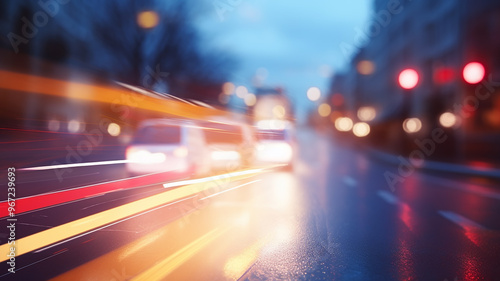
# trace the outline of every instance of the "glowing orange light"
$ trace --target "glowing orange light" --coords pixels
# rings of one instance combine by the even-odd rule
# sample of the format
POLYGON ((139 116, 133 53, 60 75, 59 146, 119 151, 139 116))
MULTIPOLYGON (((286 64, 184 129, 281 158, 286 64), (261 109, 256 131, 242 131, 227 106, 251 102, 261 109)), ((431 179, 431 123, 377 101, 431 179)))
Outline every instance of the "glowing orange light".
POLYGON ((157 13, 153 11, 144 11, 140 13, 139 13, 137 17, 137 22, 140 27, 148 29, 155 27, 159 22, 159 17, 157 13))
POLYGON ((413 69, 404 69, 399 75, 399 83, 402 88, 407 89, 413 89, 417 84, 419 80, 419 77, 417 72, 413 69))
POLYGON ((369 75, 373 74, 374 70, 375 70, 375 66, 373 62, 368 60, 362 60, 364 61, 360 61, 357 65, 357 70, 360 74, 365 75, 369 75))
POLYGON ((318 112, 320 116, 325 117, 329 116, 331 112, 331 108, 329 104, 325 103, 322 103, 318 108, 318 112))
POLYGON ((485 70, 484 66, 480 63, 476 62, 471 62, 466 65, 463 70, 463 77, 466 82, 470 84, 476 84, 482 81, 485 75, 485 70))

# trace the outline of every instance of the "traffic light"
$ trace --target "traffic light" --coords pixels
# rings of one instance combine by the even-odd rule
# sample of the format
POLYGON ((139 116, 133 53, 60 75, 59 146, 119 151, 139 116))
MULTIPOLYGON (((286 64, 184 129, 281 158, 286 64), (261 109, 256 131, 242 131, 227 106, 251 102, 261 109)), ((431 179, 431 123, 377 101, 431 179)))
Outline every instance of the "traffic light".
POLYGON ((417 72, 413 69, 404 69, 399 75, 398 79, 400 86, 404 89, 408 89, 406 90, 412 89, 416 86, 419 80, 419 76, 417 72))
POLYGON ((463 72, 463 77, 466 82, 470 84, 477 84, 482 81, 485 75, 485 69, 483 65, 481 63, 477 62, 470 62, 464 67, 463 72))
POLYGON ((434 71, 433 75, 433 79, 436 84, 441 85, 453 82, 455 78, 455 73, 453 69, 454 68, 446 67, 439 67, 434 71))

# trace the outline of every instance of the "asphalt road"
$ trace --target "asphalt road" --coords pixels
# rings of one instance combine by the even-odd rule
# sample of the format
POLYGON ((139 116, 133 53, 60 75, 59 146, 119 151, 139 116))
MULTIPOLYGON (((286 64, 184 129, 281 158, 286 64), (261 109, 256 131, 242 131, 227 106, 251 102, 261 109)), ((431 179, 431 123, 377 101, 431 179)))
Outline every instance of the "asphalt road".
MULTIPOLYGON (((183 180, 177 179, 126 182, 122 184, 104 184, 108 189, 77 195, 82 198, 17 214, 15 236, 18 249, 15 274, 8 274, 9 265, 3 259, 0 269, 1 280, 137 280, 428 280, 500 280, 500 185, 492 180, 439 173, 414 173, 407 176, 392 190, 384 175, 387 171, 399 176, 398 167, 378 160, 354 145, 347 145, 311 131, 301 131, 299 135, 300 155, 292 172, 278 169, 247 169, 243 175, 227 170, 224 176, 163 188, 162 183, 183 180)), ((127 178, 121 164, 95 167, 74 168, 70 176, 59 182, 53 171, 18 171, 16 188, 18 204, 22 204, 20 198, 29 196, 50 202, 58 191, 69 189, 90 190, 88 186, 127 178), (52 192, 52 197, 35 197, 46 192, 52 192)), ((6 243, 9 233, 2 227, 1 244, 6 243)), ((7 218, 2 218, 2 224, 8 225, 7 218)))

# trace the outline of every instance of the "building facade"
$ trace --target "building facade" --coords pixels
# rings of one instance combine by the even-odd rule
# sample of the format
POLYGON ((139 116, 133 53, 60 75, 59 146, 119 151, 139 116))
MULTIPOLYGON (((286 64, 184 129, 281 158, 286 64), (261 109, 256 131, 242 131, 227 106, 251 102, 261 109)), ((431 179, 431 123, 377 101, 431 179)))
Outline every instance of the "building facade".
POLYGON ((444 112, 450 112, 456 115, 458 122, 449 133, 452 142, 463 149, 458 154, 468 154, 469 143, 487 142, 500 132, 500 104, 498 91, 495 85, 483 85, 490 79, 500 82, 500 39, 497 35, 500 31, 500 2, 492 0, 476 1, 425 1, 397 0, 374 0, 373 5, 373 16, 368 26, 364 29, 367 41, 352 58, 347 71, 333 78, 331 93, 342 93, 346 101, 346 114, 356 117, 356 111, 361 107, 366 106, 375 107, 378 116, 371 122, 376 131, 378 125, 389 127, 392 133, 401 137, 401 125, 405 118, 414 117, 422 120, 422 129, 413 137, 425 137, 435 128, 440 126, 439 119, 444 112), (479 62, 486 67, 486 77, 479 85, 468 85, 462 77, 462 69, 467 63, 473 61, 479 62), (415 69, 419 75, 419 81, 416 87, 410 91, 402 89, 398 82, 398 76, 401 71, 408 68, 415 69), (480 87, 484 87, 481 97, 489 96, 483 100, 475 96, 480 87), (388 124, 397 123, 397 128, 388 124))

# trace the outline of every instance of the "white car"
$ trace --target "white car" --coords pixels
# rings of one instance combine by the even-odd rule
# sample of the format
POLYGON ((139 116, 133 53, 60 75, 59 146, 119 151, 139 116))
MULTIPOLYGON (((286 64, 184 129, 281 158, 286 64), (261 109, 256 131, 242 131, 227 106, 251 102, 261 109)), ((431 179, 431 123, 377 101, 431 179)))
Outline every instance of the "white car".
POLYGON ((296 144, 292 129, 261 129, 257 131, 256 157, 255 162, 257 165, 268 164, 281 164, 288 165, 291 169, 293 166, 294 159, 296 152, 296 144))
POLYGON ((188 175, 202 175, 207 174, 210 170, 209 156, 205 141, 205 136, 202 129, 193 122, 184 120, 160 119, 151 119, 140 124, 136 133, 131 143, 126 150, 126 169, 131 174, 141 174, 171 171, 177 173, 188 175))
POLYGON ((207 122, 203 124, 207 144, 210 151, 211 166, 214 171, 229 171, 251 165, 254 161, 255 145, 254 147, 255 142, 251 126, 245 125, 245 124, 222 122, 207 122))

